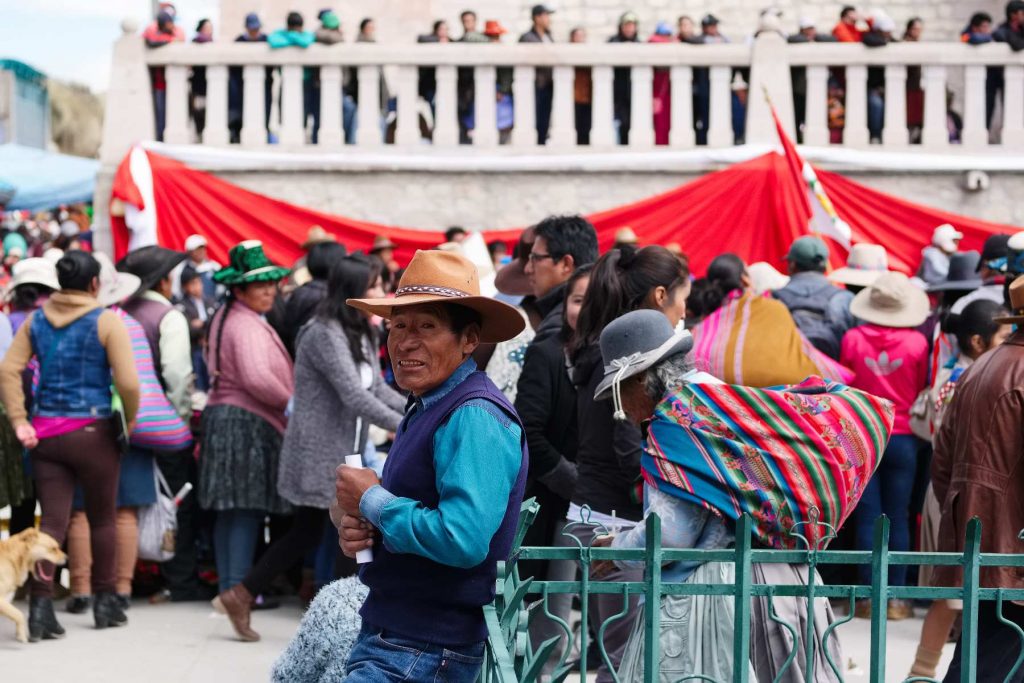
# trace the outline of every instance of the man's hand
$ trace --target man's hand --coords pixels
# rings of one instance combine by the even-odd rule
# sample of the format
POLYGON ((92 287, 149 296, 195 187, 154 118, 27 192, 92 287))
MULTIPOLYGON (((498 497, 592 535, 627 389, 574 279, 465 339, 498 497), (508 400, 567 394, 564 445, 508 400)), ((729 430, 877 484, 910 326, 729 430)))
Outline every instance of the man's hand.
POLYGON ((36 431, 32 425, 27 423, 18 426, 16 429, 16 436, 25 448, 30 449, 34 449, 39 443, 37 436, 36 431))
POLYGON ((348 514, 358 514, 360 501, 363 495, 367 490, 380 483, 379 479, 373 469, 350 467, 346 465, 340 465, 336 471, 336 498, 338 506, 348 514))
POLYGON ((358 552, 370 548, 374 545, 374 538, 376 531, 370 524, 361 518, 346 514, 342 519, 339 528, 339 544, 346 557, 355 558, 358 552))
MULTIPOLYGON (((591 573, 593 578, 600 579, 612 573, 616 568, 614 562, 610 560, 596 560, 591 563, 591 573)), ((610 547, 614 539, 614 535, 604 535, 596 538, 590 546, 594 548, 603 547, 610 547)))

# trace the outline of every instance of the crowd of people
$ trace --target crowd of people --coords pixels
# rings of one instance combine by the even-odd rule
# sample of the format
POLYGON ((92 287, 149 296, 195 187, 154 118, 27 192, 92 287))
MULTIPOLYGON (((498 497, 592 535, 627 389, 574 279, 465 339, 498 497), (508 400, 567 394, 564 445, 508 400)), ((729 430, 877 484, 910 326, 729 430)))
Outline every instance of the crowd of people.
MULTIPOLYGON (((772 6, 761 11, 758 28, 747 40, 766 32, 776 32, 791 43, 854 42, 876 49, 895 42, 921 42, 926 27, 920 17, 909 18, 902 32, 885 10, 876 9, 864 15, 848 4, 831 31, 820 30, 813 16, 798 17, 793 34, 784 30, 781 10, 772 6)), ((620 16, 615 34, 607 39, 609 43, 681 43, 700 45, 729 43, 717 17, 709 13, 700 18, 682 15, 674 23, 660 19, 644 39, 638 15, 628 10, 620 16)), ((307 47, 315 43, 333 45, 345 41, 340 21, 335 11, 324 9, 318 15, 319 28, 310 30, 299 12, 289 12, 285 27, 265 34, 259 14, 249 13, 235 42, 265 42, 273 49, 307 47)), ((1024 2, 1011 0, 1006 5, 1006 20, 997 26, 985 11, 973 14, 960 35, 963 42, 972 45, 1004 41, 1016 52, 1024 48, 1024 2)), ((435 20, 429 33, 417 37, 419 43, 500 43, 508 30, 497 20, 480 21, 475 11, 467 10, 460 14, 461 34, 456 37, 445 20, 435 20)), ((590 144, 593 110, 592 73, 588 67, 576 67, 573 86, 574 123, 578 145, 590 144)), ((614 69, 613 96, 614 127, 619 144, 628 144, 632 118, 631 70, 626 66, 614 69)), ((653 84, 653 121, 656 145, 668 145, 671 117, 671 81, 667 67, 656 69, 653 84)), ((533 85, 537 144, 546 144, 550 128, 554 88, 552 68, 538 67, 533 85)), ((475 127, 475 81, 472 66, 458 68, 457 113, 461 144, 471 144, 475 127)), ((694 68, 692 84, 693 123, 697 145, 707 144, 711 96, 710 69, 694 68)), ((514 70, 506 66, 496 70, 496 121, 500 144, 508 144, 515 122, 512 87, 514 70)), ((845 124, 846 81, 844 68, 830 68, 827 94, 828 124, 832 143, 841 143, 845 124)), ((884 67, 869 67, 867 89, 869 140, 881 143, 884 120, 886 80, 884 67)), ((924 123, 924 95, 921 66, 910 66, 906 78, 906 120, 911 142, 920 142, 924 123)), ((320 124, 321 84, 319 67, 303 69, 303 128, 308 128, 309 142, 317 144, 320 124)), ((420 67, 418 81, 420 127, 425 139, 432 138, 437 88, 435 67, 420 67)), ((175 24, 175 5, 164 2, 155 21, 142 36, 151 49, 186 39, 183 30, 175 24)), ((354 144, 359 93, 358 70, 346 66, 342 84, 342 126, 346 143, 354 144)), ((749 69, 734 69, 731 84, 731 121, 735 144, 744 142, 749 69)), ((239 143, 242 124, 244 81, 241 67, 230 67, 228 115, 231 142, 239 143)), ((555 9, 543 3, 531 8, 531 26, 519 38, 520 43, 559 43, 551 26, 555 9)), ((206 67, 194 67, 191 74, 189 106, 196 133, 201 136, 205 125, 206 67)), ((374 123, 388 141, 393 141, 397 104, 380 73, 380 120, 374 123)), ((802 137, 807 105, 806 68, 792 67, 793 95, 798 135, 802 137)), ((165 128, 166 90, 163 67, 150 67, 158 140, 165 128)), ((986 81, 986 122, 990 127, 1004 88, 1003 68, 988 67, 986 81)), ((265 122, 269 142, 277 142, 270 125, 275 67, 267 67, 264 83, 265 122)), ((360 22, 354 43, 376 42, 376 23, 369 16, 360 22)), ((947 106, 947 121, 950 141, 959 143, 963 124, 960 114, 947 106)), ((193 42, 206 43, 212 39, 212 23, 205 18, 197 25, 193 42)), ((576 26, 565 33, 568 43, 587 43, 587 28, 576 26)))
MULTIPOLYGON (((388 646, 460 652, 470 681, 483 631, 479 607, 493 599, 494 563, 508 553, 522 498, 536 497, 541 509, 524 542, 529 545, 643 547, 646 515, 661 514, 667 547, 727 548, 735 544, 738 514, 752 514, 757 547, 793 547, 792 525, 809 521, 812 506, 841 531, 833 546, 869 551, 876 517, 891 520, 890 550, 961 551, 966 520, 977 513, 985 524, 981 550, 1013 552, 1019 521, 1014 481, 1021 420, 1016 368, 1020 337, 1011 334, 1024 310, 1024 234, 991 236, 981 252, 960 250, 961 233, 952 225, 937 226, 914 278, 890 269, 884 245, 855 244, 841 269, 823 238, 803 236, 788 249, 787 274, 724 252, 695 278, 681 249, 648 244, 630 228, 619 230, 616 246, 601 255, 594 226, 580 216, 551 216, 524 231, 516 245, 490 244, 478 270, 480 238, 454 226, 437 250, 419 252, 405 270, 395 261, 395 243, 380 235, 368 253, 351 253, 318 225, 309 230, 302 259, 286 268, 270 262, 259 241, 240 242, 223 265, 210 260, 203 236, 191 235, 179 251, 155 245, 136 249, 115 264, 61 227, 52 247, 50 222, 26 216, 3 240, 11 263, 1 337, 0 505, 12 505, 11 533, 32 527, 38 502, 42 530, 69 549, 68 613, 92 611, 97 628, 125 625, 133 594, 174 601, 212 600, 243 641, 259 640, 251 615, 292 590, 309 600, 318 588, 357 571, 356 551, 373 549, 375 559, 360 572, 369 593, 349 667, 351 680, 370 680, 388 646), (139 561, 139 515, 164 491, 178 495, 176 544, 154 578, 139 561), (778 497, 793 481, 773 479, 773 459, 785 457, 793 478, 808 477, 797 499, 778 497), (721 485, 684 485, 697 461, 705 462, 721 485), (808 471, 834 467, 845 483, 822 486, 808 471), (494 272, 495 296, 481 294, 481 272, 494 272), (353 454, 366 466, 336 471, 353 454), (584 515, 615 535, 578 523, 584 515)), ((683 650, 663 666, 702 661, 703 675, 726 676, 737 663, 707 654, 731 628, 731 599, 679 597, 664 604, 666 628, 680 628, 679 613, 693 616, 683 650)), ((780 598, 754 606, 750 667, 758 680, 772 680, 789 656, 771 609, 813 622, 820 636, 836 620, 828 602, 780 598)), ((642 680, 643 606, 632 597, 621 620, 622 596, 598 594, 589 611, 614 667, 629 680, 642 680)), ((44 561, 30 580, 30 640, 64 636, 54 603, 57 569, 44 561)), ((953 601, 934 601, 928 611, 912 675, 933 676, 959 609, 953 601)), ((529 625, 534 645, 562 637, 571 597, 551 595, 529 625)), ((677 563, 666 568, 666 581, 731 582, 729 565, 677 563)), ((519 562, 520 576, 573 581, 576 562, 519 562)), ((893 566, 888 585, 961 580, 949 567, 913 576, 906 566, 893 566)), ((994 611, 981 610, 982 650, 1015 638, 994 611)), ((891 621, 913 615, 911 602, 857 600, 856 617, 882 610, 891 621)), ((813 568, 764 565, 755 581, 801 584, 813 568)), ((595 565, 598 578, 641 581, 642 567, 626 562, 595 565)), ((983 568, 984 585, 1018 587, 1018 577, 983 568)), ((816 680, 832 676, 819 647, 816 680)), ((840 644, 834 630, 825 647, 837 662, 840 644)), ((978 670, 1001 666, 981 656, 978 670)), ((597 680, 612 680, 602 660, 597 680)))

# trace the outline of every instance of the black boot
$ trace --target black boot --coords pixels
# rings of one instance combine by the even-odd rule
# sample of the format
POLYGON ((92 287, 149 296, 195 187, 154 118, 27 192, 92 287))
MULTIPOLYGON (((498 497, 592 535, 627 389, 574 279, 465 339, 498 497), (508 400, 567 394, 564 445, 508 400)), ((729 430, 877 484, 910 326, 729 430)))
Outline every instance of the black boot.
POLYGON ((29 642, 37 642, 43 639, 55 639, 62 638, 65 634, 65 630, 56 619, 52 599, 48 597, 30 596, 29 630, 29 642))
POLYGON ((125 625, 127 622, 127 617, 122 610, 116 593, 100 593, 95 596, 93 607, 94 619, 96 628, 100 629, 125 625))

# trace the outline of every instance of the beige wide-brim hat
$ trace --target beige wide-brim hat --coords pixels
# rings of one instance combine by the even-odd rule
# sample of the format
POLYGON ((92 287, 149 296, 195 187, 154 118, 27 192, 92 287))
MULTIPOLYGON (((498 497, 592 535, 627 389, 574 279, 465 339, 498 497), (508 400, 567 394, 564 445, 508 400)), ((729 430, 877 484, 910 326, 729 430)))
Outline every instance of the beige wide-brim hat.
POLYGON ((873 244, 856 244, 851 249, 847 261, 847 265, 832 272, 827 277, 831 281, 849 285, 864 287, 870 286, 880 275, 889 272, 888 257, 887 252, 884 246, 873 244))
POLYGON ((748 265, 747 270, 752 282, 752 286, 755 294, 759 295, 785 287, 790 281, 790 277, 785 275, 769 263, 761 261, 748 265))
POLYGON ((855 296, 850 307, 851 313, 857 318, 866 322, 887 327, 900 328, 914 328, 923 324, 930 314, 930 304, 927 294, 921 289, 913 284, 907 276, 898 272, 890 272, 879 276, 873 283, 855 296))
POLYGON ((300 245, 303 250, 308 250, 316 244, 328 242, 336 242, 337 238, 333 235, 329 233, 322 227, 318 225, 314 225, 308 231, 306 240, 300 245))
POLYGON ((389 320, 397 308, 429 303, 454 304, 466 307, 480 313, 482 320, 480 342, 496 343, 514 338, 525 328, 525 321, 516 308, 481 295, 478 271, 471 261, 457 253, 435 250, 425 251, 419 250, 415 255, 403 274, 393 298, 359 299, 348 299, 346 304, 389 320))

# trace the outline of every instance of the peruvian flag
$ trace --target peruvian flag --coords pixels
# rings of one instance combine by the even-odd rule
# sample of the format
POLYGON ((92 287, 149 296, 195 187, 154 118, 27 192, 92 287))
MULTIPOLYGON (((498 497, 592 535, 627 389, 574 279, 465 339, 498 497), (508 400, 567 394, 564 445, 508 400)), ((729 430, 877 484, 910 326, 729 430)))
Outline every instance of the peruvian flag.
POLYGON ((808 228, 812 233, 830 238, 848 250, 851 245, 852 232, 850 226, 839 217, 822 183, 818 178, 813 166, 802 158, 783 127, 773 104, 769 103, 788 171, 792 175, 792 180, 802 186, 806 186, 807 190, 803 197, 803 203, 808 219, 808 228))

